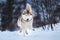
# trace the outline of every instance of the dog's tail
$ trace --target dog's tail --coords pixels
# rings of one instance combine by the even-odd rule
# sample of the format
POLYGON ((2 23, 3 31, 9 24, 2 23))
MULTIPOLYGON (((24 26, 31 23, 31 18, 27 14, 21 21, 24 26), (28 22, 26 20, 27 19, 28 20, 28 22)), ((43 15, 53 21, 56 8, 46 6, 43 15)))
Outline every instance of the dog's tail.
POLYGON ((32 12, 32 10, 31 5, 27 3, 26 6, 26 10, 28 10, 28 11, 32 12))

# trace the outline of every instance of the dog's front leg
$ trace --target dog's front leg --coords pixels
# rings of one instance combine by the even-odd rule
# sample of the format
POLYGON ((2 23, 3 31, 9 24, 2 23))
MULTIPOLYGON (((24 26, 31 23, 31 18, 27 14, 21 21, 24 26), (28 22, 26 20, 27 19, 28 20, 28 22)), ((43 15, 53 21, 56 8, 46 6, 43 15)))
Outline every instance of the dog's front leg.
POLYGON ((24 29, 23 28, 22 33, 24 36, 28 35, 28 34, 27 30, 24 29))
POLYGON ((22 32, 22 28, 21 21, 21 17, 20 17, 17 22, 17 24, 19 27, 19 31, 22 32))

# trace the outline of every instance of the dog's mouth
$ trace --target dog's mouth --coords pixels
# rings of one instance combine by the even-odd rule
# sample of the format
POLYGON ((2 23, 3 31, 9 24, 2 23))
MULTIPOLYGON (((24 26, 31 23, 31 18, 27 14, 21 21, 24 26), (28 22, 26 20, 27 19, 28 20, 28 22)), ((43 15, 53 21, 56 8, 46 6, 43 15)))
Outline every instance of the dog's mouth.
POLYGON ((24 20, 27 22, 29 22, 29 20, 24 20))
POLYGON ((23 18, 23 21, 28 22, 29 22, 33 19, 28 20, 30 19, 24 20, 23 18))

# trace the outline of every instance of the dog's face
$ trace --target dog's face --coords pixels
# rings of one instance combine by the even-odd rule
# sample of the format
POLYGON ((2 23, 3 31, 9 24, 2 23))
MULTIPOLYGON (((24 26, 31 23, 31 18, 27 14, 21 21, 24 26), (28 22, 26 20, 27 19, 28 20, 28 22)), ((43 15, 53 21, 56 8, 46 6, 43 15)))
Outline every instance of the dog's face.
POLYGON ((33 18, 32 12, 31 14, 27 9, 22 15, 22 19, 27 22, 31 21, 33 18))

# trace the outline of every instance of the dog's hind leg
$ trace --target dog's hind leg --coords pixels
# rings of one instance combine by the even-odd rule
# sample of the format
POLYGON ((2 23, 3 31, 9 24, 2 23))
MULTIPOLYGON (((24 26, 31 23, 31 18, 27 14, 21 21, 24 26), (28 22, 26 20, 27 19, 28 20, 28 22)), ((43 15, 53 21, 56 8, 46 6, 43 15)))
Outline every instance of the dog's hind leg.
POLYGON ((30 28, 29 29, 34 31, 36 30, 32 27, 34 26, 30 26, 30 28))

